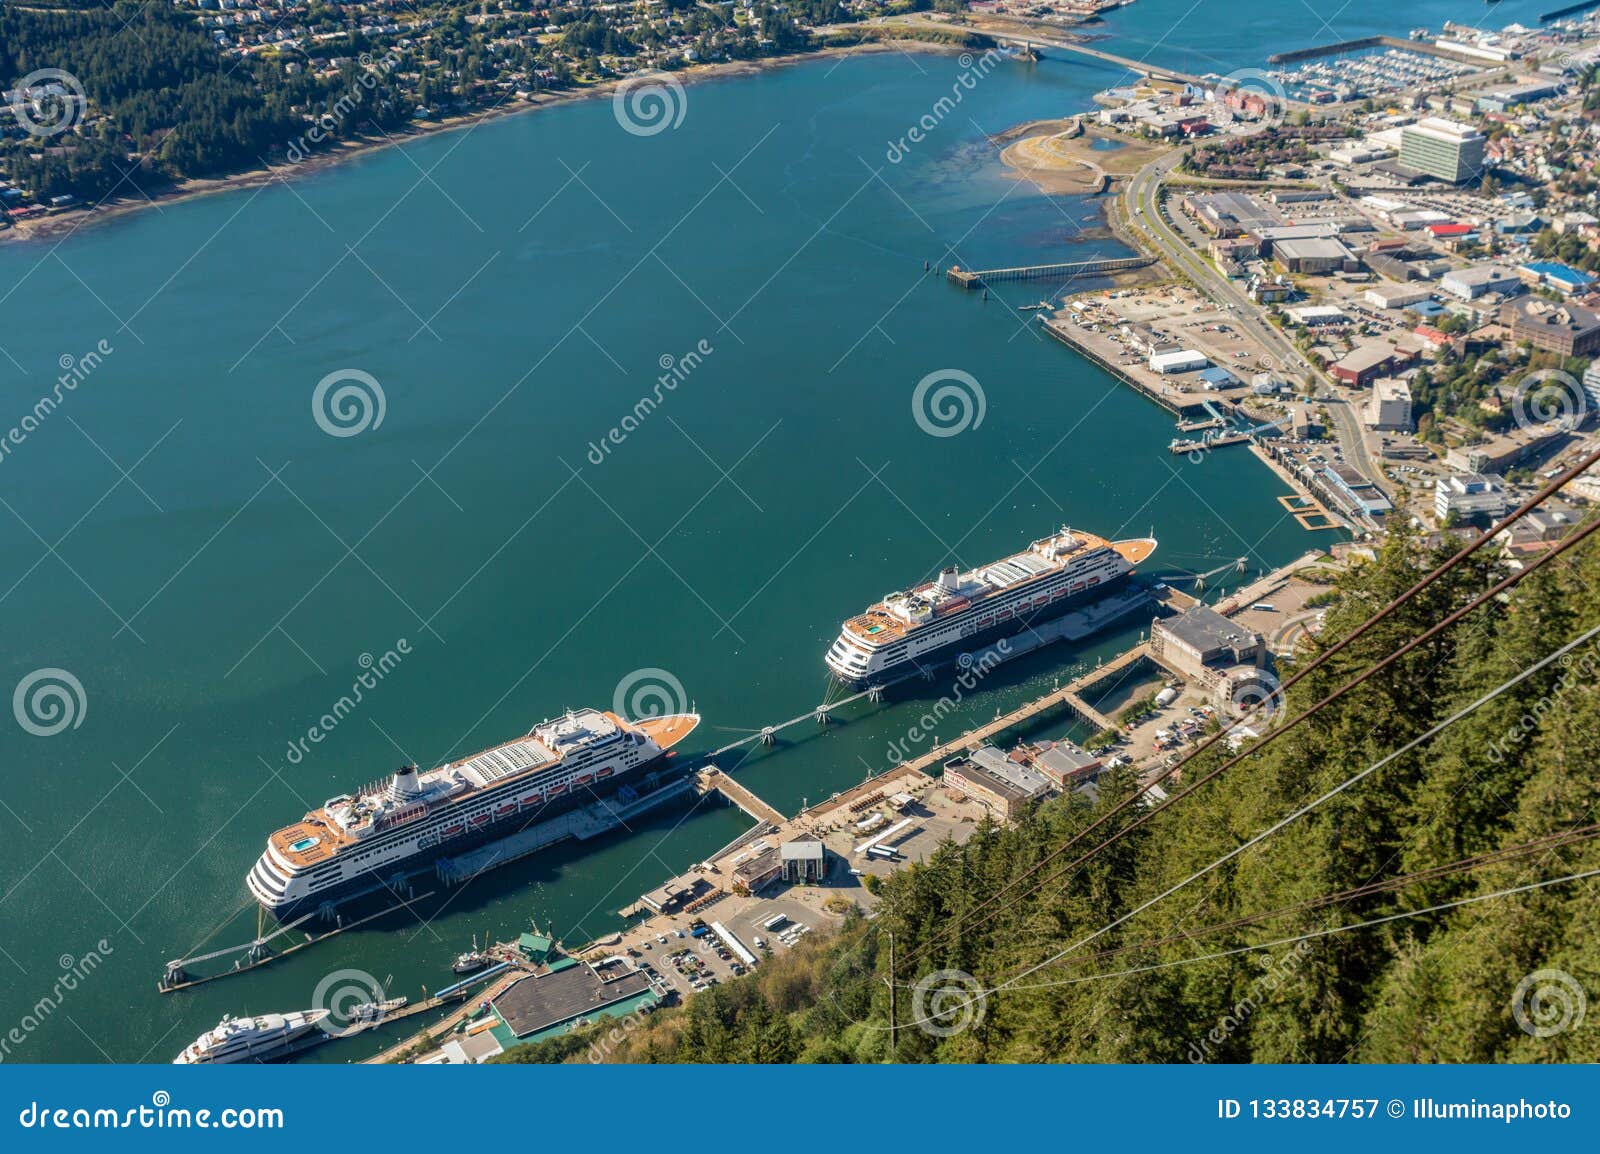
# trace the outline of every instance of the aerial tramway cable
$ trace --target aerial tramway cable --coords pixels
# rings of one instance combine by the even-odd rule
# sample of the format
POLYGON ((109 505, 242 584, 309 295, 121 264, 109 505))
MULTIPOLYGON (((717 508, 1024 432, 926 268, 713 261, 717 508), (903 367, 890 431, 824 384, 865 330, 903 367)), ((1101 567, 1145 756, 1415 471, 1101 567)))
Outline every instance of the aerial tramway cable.
MULTIPOLYGON (((1353 631, 1316 656, 1282 683, 1278 692, 1284 692, 1380 623, 1596 462, 1600 462, 1600 448, 1585 455, 1525 502, 1368 618, 1353 631)), ((1351 682, 1268 734, 1266 738, 1195 784, 1104 842, 1074 865, 1078 864, 1181 798, 1318 711, 1348 690, 1432 636, 1582 540, 1600 526, 1600 522, 1592 522, 1524 568, 1351 682)), ((1146 792, 1143 788, 1132 793, 975 907, 974 912, 981 912, 1072 847, 1084 837, 1140 800, 1146 792)), ((1155 785, 1170 778, 1228 734, 1226 727, 1206 739, 1148 784, 1155 785)), ((915 962, 925 955, 937 942, 959 930, 964 922, 957 916, 936 931, 936 939, 917 949, 908 961, 915 962)), ((1038 891, 1038 884, 1021 896, 1038 891)))

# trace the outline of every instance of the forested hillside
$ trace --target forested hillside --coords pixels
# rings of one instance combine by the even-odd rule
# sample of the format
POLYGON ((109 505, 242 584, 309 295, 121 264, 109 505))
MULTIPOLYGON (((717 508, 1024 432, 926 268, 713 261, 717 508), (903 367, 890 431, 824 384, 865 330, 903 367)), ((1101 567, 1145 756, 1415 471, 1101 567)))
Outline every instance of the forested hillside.
MULTIPOLYGON (((1073 800, 1047 804, 1018 829, 989 828, 887 882, 876 919, 853 919, 840 935, 764 961, 755 973, 636 1023, 604 1023, 565 1040, 508 1054, 515 1061, 884 1061, 889 1054, 888 934, 895 935, 899 1061, 1260 1062, 1594 1061, 1600 1058, 1600 1028, 1580 1016, 1581 991, 1600 990, 1600 909, 1591 878, 1335 934, 1325 931, 1600 868, 1596 840, 1543 841, 1600 821, 1600 652, 1585 644, 1225 865, 1105 934, 1050 960, 1458 711, 1600 621, 1600 560, 1581 547, 1523 581, 1503 604, 1478 612, 1068 874, 1061 869, 1140 813, 1135 805, 1023 880, 1024 876, 1127 794, 1131 783, 1104 779, 1099 811, 1073 800), (1366 886, 1360 897, 1324 900, 1366 886)), ((1281 722, 1428 628, 1493 581, 1482 567, 1463 566, 1291 689, 1281 722)), ((1330 644, 1417 579, 1417 545, 1397 536, 1377 562, 1347 577, 1320 643, 1330 644)))

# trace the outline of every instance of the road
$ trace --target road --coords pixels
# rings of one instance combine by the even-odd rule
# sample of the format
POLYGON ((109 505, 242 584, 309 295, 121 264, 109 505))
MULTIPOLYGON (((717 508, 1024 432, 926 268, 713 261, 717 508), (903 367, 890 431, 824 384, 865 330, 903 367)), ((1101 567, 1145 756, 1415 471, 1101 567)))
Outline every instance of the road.
MULTIPOLYGON (((1315 384, 1320 378, 1292 342, 1265 318, 1261 310, 1204 256, 1185 240, 1161 211, 1160 192, 1162 181, 1182 159, 1182 153, 1176 150, 1146 165, 1129 182, 1122 196, 1126 220, 1173 266, 1216 302, 1230 307, 1240 328, 1276 359, 1283 369, 1315 384)), ((1321 398, 1327 406, 1333 434, 1345 459, 1384 489, 1384 476, 1367 448, 1354 407, 1341 397, 1326 395, 1321 398)))

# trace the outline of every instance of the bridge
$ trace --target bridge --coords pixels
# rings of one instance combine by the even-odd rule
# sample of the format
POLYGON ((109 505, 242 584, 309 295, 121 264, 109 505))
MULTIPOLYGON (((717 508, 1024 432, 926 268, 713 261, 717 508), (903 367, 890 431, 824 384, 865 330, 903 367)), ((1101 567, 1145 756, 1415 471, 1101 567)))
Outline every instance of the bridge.
POLYGON ((1132 257, 1128 258, 1112 258, 985 270, 965 270, 957 266, 950 267, 946 274, 949 281, 969 290, 1000 282, 1049 279, 1069 279, 1079 276, 1143 268, 1157 263, 1153 257, 1132 257))
POLYGON ((1060 51, 1071 52, 1122 67, 1137 76, 1205 87, 1207 83, 1203 77, 1114 54, 1082 44, 1042 37, 1029 33, 1014 35, 985 30, 985 34, 1000 43, 1018 45, 1034 49, 1045 47, 1060 51))

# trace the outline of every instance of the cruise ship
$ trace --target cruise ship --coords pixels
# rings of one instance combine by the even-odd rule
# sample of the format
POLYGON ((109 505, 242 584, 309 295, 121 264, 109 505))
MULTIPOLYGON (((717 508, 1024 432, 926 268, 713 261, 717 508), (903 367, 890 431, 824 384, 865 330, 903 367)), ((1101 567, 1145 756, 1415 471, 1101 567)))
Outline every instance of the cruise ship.
POLYGON ((700 716, 688 712, 630 721, 610 712, 584 708, 538 724, 525 736, 425 772, 403 765, 391 778, 330 799, 299 821, 274 832, 247 878, 248 889, 263 908, 281 922, 386 888, 426 870, 438 861, 503 839, 574 808, 649 781, 673 748, 697 727, 700 716))
POLYGON ((884 683, 914 670, 931 669, 960 659, 962 655, 1023 631, 1099 595, 1152 555, 1158 545, 1154 537, 1116 541, 1065 527, 1059 532, 1031 543, 1027 550, 964 573, 954 567, 943 569, 937 580, 910 590, 891 593, 859 615, 847 620, 825 658, 833 675, 850 684, 884 683))
POLYGON ((173 1060, 173 1064, 221 1064, 268 1060, 282 1055, 318 1027, 331 1013, 324 1008, 285 1014, 270 1014, 252 1018, 224 1017, 218 1026, 202 1034, 173 1060))

